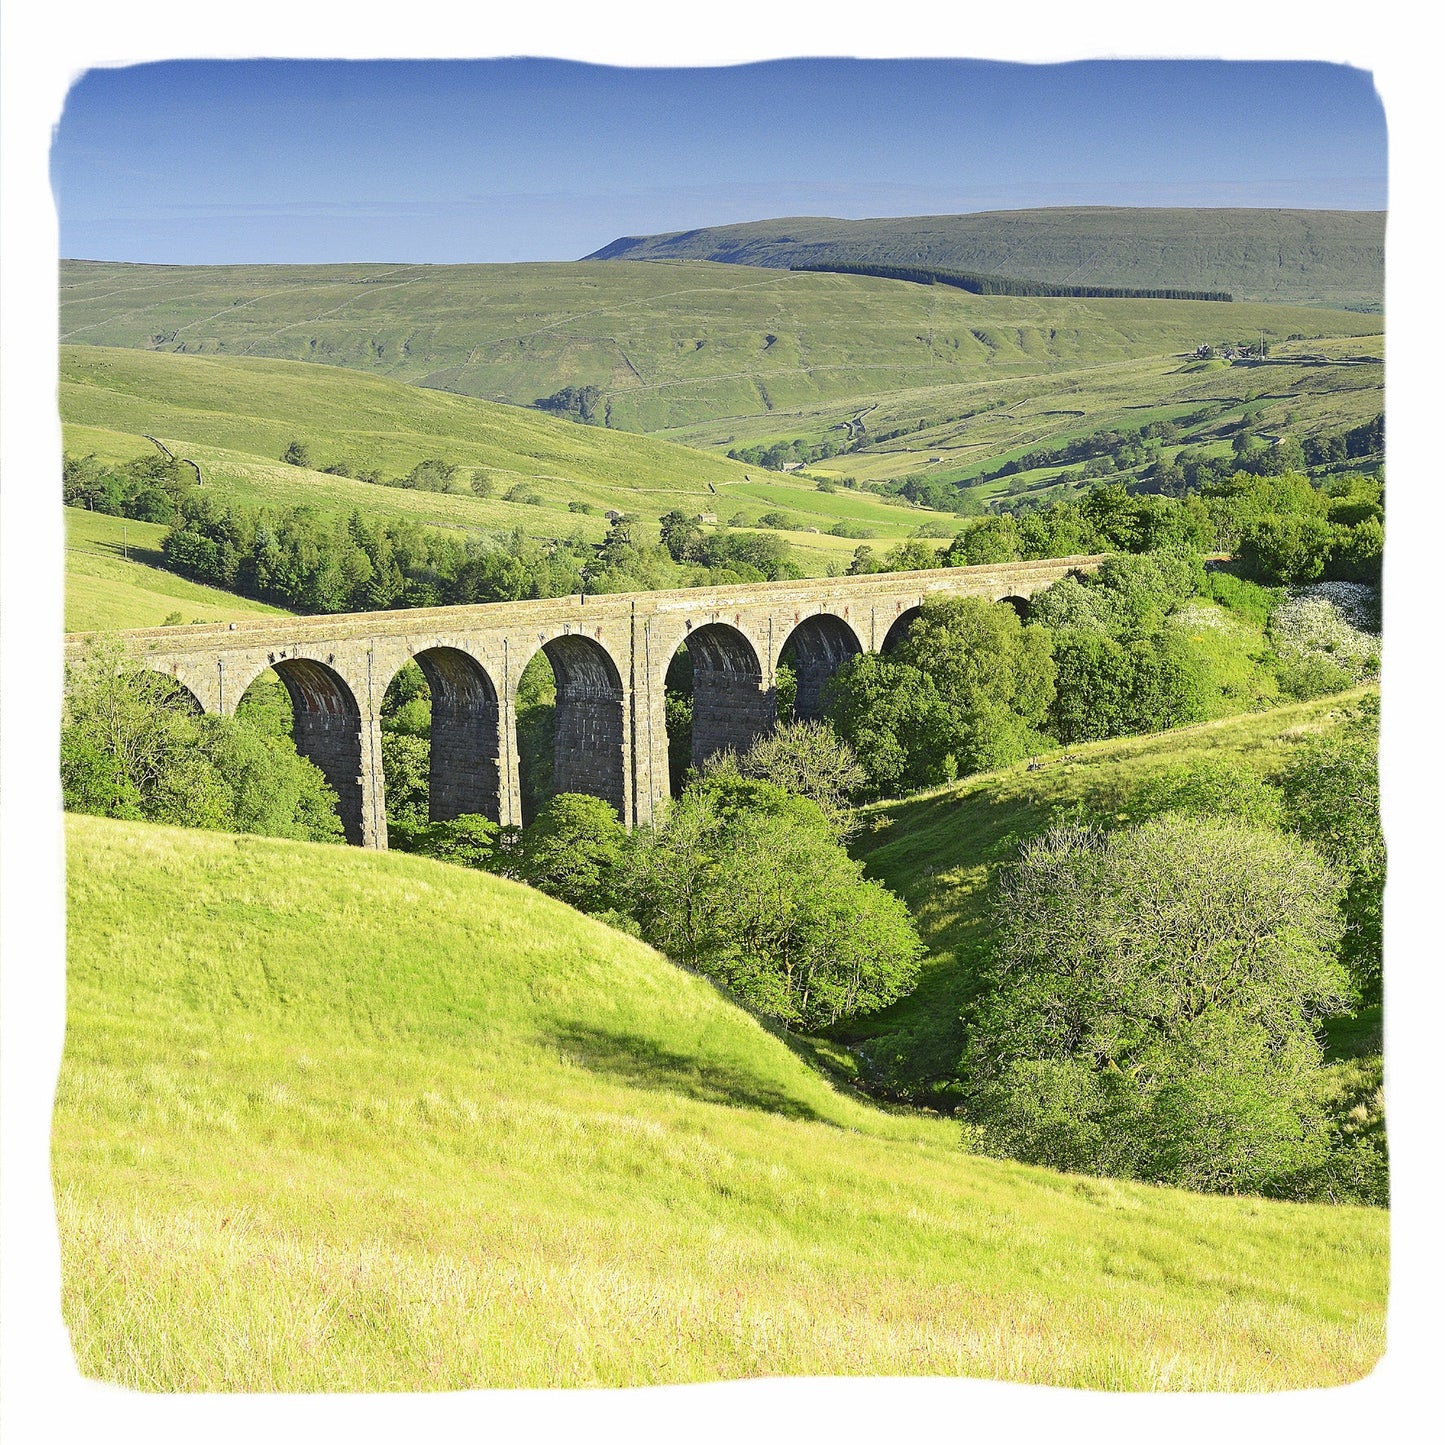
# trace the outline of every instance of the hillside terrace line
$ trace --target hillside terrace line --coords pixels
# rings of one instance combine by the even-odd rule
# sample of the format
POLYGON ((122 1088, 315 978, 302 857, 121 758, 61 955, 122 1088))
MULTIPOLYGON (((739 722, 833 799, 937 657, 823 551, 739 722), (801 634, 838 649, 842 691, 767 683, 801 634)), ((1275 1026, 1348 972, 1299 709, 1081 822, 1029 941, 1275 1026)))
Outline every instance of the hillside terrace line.
MULTIPOLYGON (((1093 571, 1105 558, 1097 555, 995 565, 675 590, 142 629, 118 634, 126 656, 181 683, 204 712, 231 714, 256 676, 273 667, 291 696, 297 751, 318 765, 337 794, 347 841, 374 849, 388 846, 379 717, 388 685, 407 661, 417 661, 432 691, 429 816, 436 821, 476 812, 504 825, 522 823, 515 703, 522 670, 539 650, 546 653, 557 680, 553 789, 591 794, 610 802, 628 828, 654 819, 670 797, 664 676, 679 647, 686 644, 693 668, 693 763, 725 748, 743 749, 776 724, 776 673, 787 650, 797 678, 796 715, 820 717, 822 687, 844 662, 861 652, 888 652, 929 598, 977 596, 1027 612, 1031 596, 1073 571, 1093 571)), ((66 637, 67 657, 78 656, 94 633, 66 637)))

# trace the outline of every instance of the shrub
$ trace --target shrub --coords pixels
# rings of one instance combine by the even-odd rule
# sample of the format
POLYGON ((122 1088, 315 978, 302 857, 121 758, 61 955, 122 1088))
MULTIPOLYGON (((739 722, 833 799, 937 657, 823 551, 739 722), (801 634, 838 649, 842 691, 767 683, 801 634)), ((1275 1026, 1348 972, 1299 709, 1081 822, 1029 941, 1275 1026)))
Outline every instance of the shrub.
POLYGON ((521 874, 528 883, 584 912, 600 912, 614 907, 616 899, 613 875, 622 860, 627 835, 612 805, 587 794, 561 793, 550 797, 521 836, 521 874))
POLYGON ((993 986, 972 1017, 964 1071, 971 1090, 969 1113, 991 1151, 1052 1167, 1121 1175, 1203 1189, 1289 1191, 1291 1177, 1322 1165, 1329 1153, 1328 1129, 1316 1099, 1321 1053, 1315 1024, 1349 1002, 1349 982, 1335 955, 1341 933, 1339 876, 1307 843, 1233 821, 1166 814, 1111 834, 1076 828, 1056 829, 1029 844, 1004 881, 996 917, 993 986))
POLYGON ((1215 718, 1274 705, 1278 701, 1279 679, 1263 631, 1216 605, 1196 598, 1171 615, 1168 626, 1184 640, 1195 663, 1199 679, 1200 717, 1215 718))
POLYGON ((67 667, 61 738, 61 773, 65 807, 73 811, 186 826, 320 841, 339 840, 343 834, 335 795, 316 765, 299 756, 290 740, 253 728, 243 719, 198 714, 188 693, 160 674, 127 666, 114 646, 101 644, 67 667))
POLYGON ((423 825, 428 822, 430 743, 426 737, 398 730, 384 729, 381 736, 386 805, 388 824, 423 825))
POLYGON ((851 815, 850 800, 868 779, 853 750, 826 721, 801 719, 782 721, 774 731, 757 739, 740 757, 729 750, 710 759, 704 771, 708 775, 727 773, 772 783, 815 803, 840 837, 848 833, 851 815))
POLYGON ((965 774, 1018 761, 1044 744, 1040 729, 1053 702, 1054 666, 1049 635, 1041 628, 1022 625, 1012 608, 975 598, 926 603, 898 646, 886 657, 864 653, 845 664, 823 690, 825 708, 839 735, 853 748, 878 793, 929 786, 965 774))
POLYGON ((458 865, 513 876, 517 846, 514 829, 505 829, 482 815, 464 814, 451 819, 433 822, 409 820, 390 827, 390 842, 394 847, 458 865))
POLYGON ((1230 818, 1253 827, 1268 828, 1280 825, 1284 803, 1280 791, 1247 766, 1223 759, 1201 758, 1171 768, 1140 785, 1129 797, 1124 811, 1135 822, 1166 813, 1197 817, 1230 818))
POLYGON ((1320 579, 1335 542, 1329 523, 1320 516, 1269 515, 1244 523, 1238 547, 1241 564, 1251 578, 1269 584, 1300 584, 1320 579))
POLYGON ((1263 586, 1225 570, 1213 569, 1206 573, 1209 595, 1218 603, 1261 629, 1267 628, 1273 612, 1285 595, 1282 589, 1263 586))
POLYGON ((1204 714, 1206 695, 1200 664, 1184 638, 1174 631, 1157 631, 1122 641, 1103 632, 1077 627, 1053 634, 1053 652, 1056 674, 1050 721, 1053 733, 1066 744, 1170 728, 1194 721, 1204 714))
POLYGON ((1380 662, 1378 637, 1365 629, 1373 620, 1373 590, 1355 583, 1335 581, 1309 588, 1293 589, 1273 613, 1269 631, 1278 655, 1281 687, 1292 696, 1305 697, 1342 689, 1377 675, 1380 662))
POLYGON ((790 1027, 822 1028, 843 1017, 877 1010, 908 992, 915 982, 922 947, 903 903, 879 884, 862 879, 862 865, 849 857, 817 806, 769 783, 717 775, 688 787, 655 828, 639 831, 625 864, 628 904, 646 939, 678 961, 718 979, 748 1005, 790 1027))
POLYGON ((1342 873, 1348 882, 1343 906, 1346 925, 1342 956, 1365 1003, 1379 1002, 1382 989, 1382 929, 1386 855, 1380 815, 1378 764, 1378 698, 1373 696, 1350 713, 1341 728, 1331 736, 1303 742, 1275 780, 1283 793, 1287 826, 1312 842, 1342 873))

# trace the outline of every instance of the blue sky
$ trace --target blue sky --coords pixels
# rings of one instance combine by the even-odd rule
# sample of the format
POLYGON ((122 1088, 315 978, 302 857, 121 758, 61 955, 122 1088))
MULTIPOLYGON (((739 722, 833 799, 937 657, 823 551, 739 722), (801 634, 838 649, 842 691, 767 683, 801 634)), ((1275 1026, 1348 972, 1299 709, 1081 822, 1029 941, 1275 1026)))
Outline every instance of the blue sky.
POLYGON ((576 259, 617 237, 785 215, 882 216, 1078 204, 1382 209, 1386 203, 1385 119, 1368 72, 1324 63, 1132 61, 1031 65, 956 60, 793 60, 693 70, 615 68, 543 59, 418 62, 239 61, 161 63, 85 73, 70 93, 51 156, 64 256, 157 263, 382 261, 444 262, 576 259))

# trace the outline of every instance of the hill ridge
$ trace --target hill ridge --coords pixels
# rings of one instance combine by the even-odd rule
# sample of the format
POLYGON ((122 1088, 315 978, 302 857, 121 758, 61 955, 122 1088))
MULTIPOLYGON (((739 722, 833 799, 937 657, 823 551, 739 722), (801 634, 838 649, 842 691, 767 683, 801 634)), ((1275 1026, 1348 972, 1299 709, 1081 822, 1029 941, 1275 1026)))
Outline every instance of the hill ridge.
POLYGON ((792 216, 615 239, 583 260, 705 259, 734 264, 781 268, 819 260, 930 265, 1057 283, 1083 280, 1103 285, 1224 290, 1241 299, 1378 309, 1383 301, 1384 212, 1302 208, 1078 206, 860 218, 792 216))

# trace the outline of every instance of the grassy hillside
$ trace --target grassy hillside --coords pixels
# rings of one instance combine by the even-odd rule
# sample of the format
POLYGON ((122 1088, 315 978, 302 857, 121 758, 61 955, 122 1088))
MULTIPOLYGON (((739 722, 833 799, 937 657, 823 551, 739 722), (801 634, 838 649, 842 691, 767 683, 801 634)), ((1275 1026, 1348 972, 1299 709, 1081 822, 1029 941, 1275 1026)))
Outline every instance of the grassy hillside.
POLYGON ((855 220, 820 217, 792 217, 650 236, 620 238, 584 259, 697 259, 777 267, 828 260, 927 265, 1057 282, 1141 287, 1158 286, 1230 291, 1236 299, 1379 308, 1383 300, 1384 213, 1322 210, 1082 207, 855 220))
MULTIPOLYGON (((153 354, 114 348, 64 347, 61 359, 60 404, 67 450, 119 461, 155 450, 151 435, 201 466, 206 485, 224 497, 279 506, 309 504, 331 511, 457 527, 559 537, 579 530, 595 541, 606 532, 605 511, 613 508, 653 519, 673 508, 748 522, 779 506, 777 497, 749 494, 748 477, 773 476, 714 455, 664 441, 584 426, 513 407, 438 393, 340 368, 265 360, 153 354), (354 472, 376 467, 387 477, 403 475, 423 459, 438 458, 462 468, 456 494, 385 487, 280 461, 292 439, 306 442, 315 468, 343 461, 354 472), (484 499, 469 492, 470 473, 477 468, 490 477, 494 494, 484 499), (519 487, 536 501, 508 501, 505 494, 519 487), (570 510, 572 503, 588 504, 591 514, 570 510)), ((921 521, 920 514, 870 497, 818 493, 812 481, 775 478, 799 530, 787 534, 803 563, 821 574, 830 562, 849 557, 857 542, 823 533, 844 518, 859 521, 882 537, 904 537, 921 521)))
MULTIPOLYGON (((870 401, 780 409, 766 415, 695 424, 658 433, 694 446, 720 448, 763 445, 797 437, 813 444, 841 435, 849 420, 859 416, 876 442, 812 465, 809 472, 872 481, 919 473, 952 481, 965 481, 1023 451, 1055 446, 1109 427, 1126 430, 1164 419, 1180 423, 1181 437, 1165 454, 1186 446, 1228 454, 1233 429, 1243 421, 1258 436, 1289 434, 1299 437, 1341 431, 1379 414, 1385 408, 1382 335, 1276 343, 1266 362, 1192 362, 1171 354, 1105 361, 1027 378, 985 371, 974 380, 880 395, 870 401)), ((1011 478, 1014 490, 1049 490, 1061 469, 1011 478)), ((974 495, 984 499, 1008 490, 1008 482, 987 482, 974 495)))
POLYGON ((1283 765, 1294 743, 1323 729, 1364 691, 1358 691, 1150 735, 1077 745, 1041 756, 1034 765, 1021 764, 899 801, 879 803, 862 811, 863 828, 852 849, 867 860, 867 870, 906 900, 930 948, 918 988, 912 995, 865 1021, 848 1026, 840 1035, 873 1056, 907 1054, 911 1079, 952 1076, 963 1044, 959 1013, 971 995, 977 961, 988 943, 991 884, 998 866, 1012 859, 1017 840, 1045 830, 1055 812, 1083 803, 1090 812, 1115 812, 1139 784, 1193 759, 1230 759, 1265 775, 1283 765))
POLYGON ((643 946, 516 884, 412 857, 76 818, 69 820, 68 1026, 52 1134, 67 1322, 86 1374, 157 1390, 437 1389, 568 1384, 622 1385, 799 1373, 969 1374, 1101 1388, 1245 1389, 1313 1386, 1359 1378, 1381 1354, 1386 1282, 1386 1216, 1374 1211, 1206 1197, 1071 1177, 961 1154, 950 1123, 877 1111, 839 1094, 702 980, 679 972, 643 946))
POLYGON ((161 626, 178 612, 182 622, 228 621, 263 615, 282 615, 280 609, 188 581, 160 568, 160 546, 166 527, 67 507, 66 516, 65 628, 66 632, 161 626))
POLYGON ((281 358, 349 367, 449 392, 528 405, 567 386, 600 388, 598 415, 616 429, 645 432, 822 407, 833 423, 896 392, 990 380, 1029 378, 1187 352, 1204 342, 1354 335, 1378 333, 1380 318, 1270 304, 981 297, 948 288, 856 276, 811 274, 688 261, 666 264, 607 262, 477 266, 152 267, 67 261, 62 270, 62 341, 194 355, 281 358))

